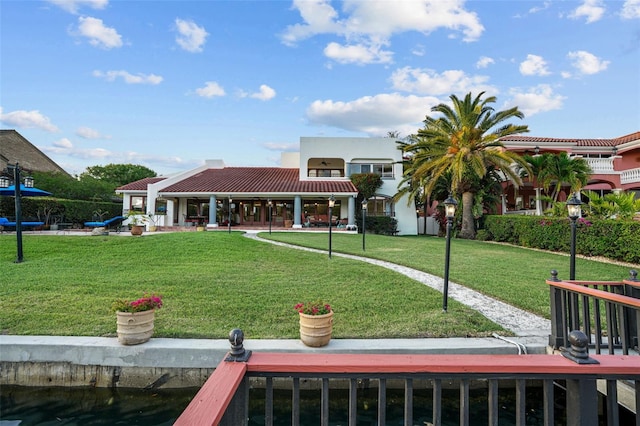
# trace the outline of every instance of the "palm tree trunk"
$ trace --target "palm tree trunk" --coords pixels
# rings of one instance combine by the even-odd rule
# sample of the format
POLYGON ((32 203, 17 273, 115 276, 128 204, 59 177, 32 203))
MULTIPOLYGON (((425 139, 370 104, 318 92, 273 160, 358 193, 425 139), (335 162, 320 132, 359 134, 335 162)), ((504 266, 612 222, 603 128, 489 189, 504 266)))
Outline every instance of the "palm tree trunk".
POLYGON ((473 192, 464 192, 462 195, 462 227, 460 232, 458 236, 465 239, 475 239, 475 223, 473 214, 474 194, 473 192))

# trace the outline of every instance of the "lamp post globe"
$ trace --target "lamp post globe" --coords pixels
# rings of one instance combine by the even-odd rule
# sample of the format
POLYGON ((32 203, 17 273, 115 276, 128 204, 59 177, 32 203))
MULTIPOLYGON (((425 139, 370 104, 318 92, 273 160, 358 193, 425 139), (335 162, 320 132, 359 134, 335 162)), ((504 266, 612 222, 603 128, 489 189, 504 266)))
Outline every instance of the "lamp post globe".
POLYGON ((446 238, 445 261, 444 283, 443 290, 443 312, 447 312, 448 306, 448 289, 449 275, 450 253, 450 249, 451 229, 457 206, 457 202, 450 193, 448 197, 444 202, 445 210, 445 215, 447 220, 446 229, 446 238))

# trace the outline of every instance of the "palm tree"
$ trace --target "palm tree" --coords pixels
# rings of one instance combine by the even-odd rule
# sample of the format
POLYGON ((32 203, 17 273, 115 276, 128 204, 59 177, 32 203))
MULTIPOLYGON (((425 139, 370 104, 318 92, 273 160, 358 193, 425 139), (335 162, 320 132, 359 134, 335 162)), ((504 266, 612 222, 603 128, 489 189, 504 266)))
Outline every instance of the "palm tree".
POLYGON ((553 183, 553 187, 551 197, 557 202, 561 189, 564 184, 569 184, 571 193, 579 191, 587 184, 592 171, 587 162, 583 158, 577 157, 571 158, 566 152, 562 152, 557 155, 551 156, 549 161, 546 165, 546 179, 553 183))
POLYGON ((405 152, 412 154, 405 176, 412 182, 416 183, 413 188, 424 182, 424 192, 430 196, 439 177, 451 172, 451 192, 462 197, 462 226, 459 236, 463 238, 475 238, 475 231, 473 211, 474 196, 482 179, 487 173, 488 168, 492 166, 499 170, 517 185, 522 183, 517 171, 511 167, 515 163, 528 170, 529 166, 520 156, 505 149, 499 138, 510 135, 528 132, 528 127, 524 125, 502 124, 505 120, 515 117, 521 119, 525 116, 515 107, 497 113, 490 104, 496 102, 496 97, 489 97, 483 100, 484 91, 472 99, 472 94, 468 93, 463 100, 451 95, 452 106, 440 104, 430 110, 442 114, 438 118, 426 117, 424 129, 419 129, 414 142, 403 147, 405 152))

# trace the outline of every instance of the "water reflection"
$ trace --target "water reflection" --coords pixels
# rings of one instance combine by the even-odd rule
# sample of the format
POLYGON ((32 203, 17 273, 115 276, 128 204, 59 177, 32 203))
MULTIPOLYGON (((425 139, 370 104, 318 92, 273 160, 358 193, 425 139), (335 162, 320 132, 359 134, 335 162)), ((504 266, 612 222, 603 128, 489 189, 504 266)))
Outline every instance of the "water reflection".
POLYGON ((69 388, 40 388, 9 386, 3 386, 0 395, 0 426, 65 425, 172 425, 197 392, 199 388, 178 389, 147 391, 139 389, 69 388))

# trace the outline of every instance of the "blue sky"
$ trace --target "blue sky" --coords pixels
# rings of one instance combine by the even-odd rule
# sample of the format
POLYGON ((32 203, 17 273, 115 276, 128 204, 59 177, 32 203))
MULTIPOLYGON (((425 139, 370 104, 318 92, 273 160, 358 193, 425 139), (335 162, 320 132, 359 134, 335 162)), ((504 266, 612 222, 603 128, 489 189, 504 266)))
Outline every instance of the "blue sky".
POLYGON ((524 113, 530 136, 573 138, 613 138, 640 130, 640 0, 612 1, 590 0, 537 1, 353 0, 238 1, 68 0, 30 1, 0 0, 0 124, 3 129, 15 129, 73 175, 89 166, 116 163, 142 164, 161 174, 190 169, 209 159, 221 159, 233 166, 277 166, 282 151, 296 151, 300 136, 384 136, 391 130, 403 136, 416 132, 433 105, 449 101, 449 96, 483 91, 497 98, 496 109, 518 106, 524 113))

